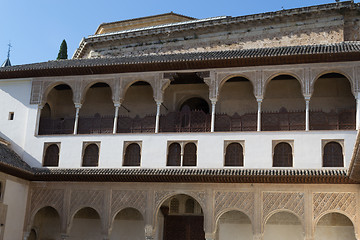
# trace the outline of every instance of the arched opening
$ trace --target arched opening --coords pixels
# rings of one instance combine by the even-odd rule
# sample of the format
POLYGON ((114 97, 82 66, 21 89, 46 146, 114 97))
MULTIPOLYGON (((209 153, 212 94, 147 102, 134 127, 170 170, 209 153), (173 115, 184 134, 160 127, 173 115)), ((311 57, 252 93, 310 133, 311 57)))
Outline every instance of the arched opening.
POLYGON ((275 146, 273 156, 273 167, 292 167, 293 165, 293 159, 292 148, 290 144, 285 142, 280 142, 282 143, 279 143, 275 146))
POLYGON ((244 166, 243 159, 243 148, 240 143, 239 143, 234 142, 227 145, 225 155, 225 161, 224 166, 244 166))
POLYGON ((184 194, 181 194, 171 197, 164 202, 161 206, 158 213, 156 239, 169 240, 205 240, 204 225, 204 218, 202 209, 200 205, 196 200, 189 196, 184 194))
POLYGON ((222 86, 219 94, 219 98, 216 104, 216 108, 215 131, 256 131, 257 119, 257 102, 255 97, 253 93, 253 86, 251 82, 247 79, 243 77, 234 77, 227 80, 222 86))
POLYGON ((264 240, 274 240, 272 239, 281 240, 304 240, 304 231, 301 222, 297 216, 292 213, 288 212, 279 212, 272 215, 267 221, 264 228, 264 240))
POLYGON ((126 148, 124 158, 123 166, 140 166, 141 154, 141 149, 138 143, 130 143, 126 148))
POLYGON ((122 210, 115 216, 111 233, 110 240, 141 240, 145 239, 145 223, 142 214, 137 210, 133 208, 127 208, 122 210))
POLYGON ((87 91, 84 100, 84 102, 80 110, 79 117, 79 122, 78 133, 82 134, 103 133, 112 133, 113 129, 114 111, 114 104, 112 100, 112 93, 111 89, 109 85, 105 83, 100 82, 92 85, 87 91))
POLYGON ((118 120, 117 131, 118 133, 141 132, 155 132, 156 110, 156 105, 153 96, 153 90, 151 85, 147 82, 141 81, 137 81, 130 86, 127 90, 123 101, 119 110, 119 115, 118 120))
POLYGON ((41 209, 37 212, 34 218, 32 225, 32 230, 31 232, 33 239, 60 239, 61 237, 61 224, 60 217, 57 211, 53 208, 48 206, 41 209), (36 231, 36 233, 34 229, 38 230, 36 231))
POLYGON ((187 143, 184 148, 183 165, 184 166, 196 166, 197 164, 197 147, 195 143, 187 143))
POLYGON ((167 162, 167 166, 181 166, 181 147, 179 143, 171 143, 168 148, 167 162))
POLYGON ((69 134, 73 133, 74 124, 75 118, 75 107, 73 101, 73 94, 72 90, 69 85, 65 84, 59 84, 51 89, 46 98, 46 102, 41 112, 40 120, 39 125, 39 135, 64 134, 69 134))
POLYGON ((86 146, 83 155, 83 159, 82 166, 85 167, 94 167, 98 166, 99 156, 99 148, 97 144, 93 143, 86 146))
POLYGON ((164 101, 161 109, 163 114, 160 119, 160 131, 165 132, 205 132, 210 131, 211 122, 209 102, 207 101, 209 94, 209 88, 198 74, 194 73, 178 73, 174 75, 169 87, 164 91, 164 101))
POLYGON ((57 144, 50 144, 46 149, 43 164, 43 166, 48 167, 57 167, 59 164, 59 148, 57 144))
POLYGON ((72 226, 70 230, 69 236, 68 240, 80 240, 78 239, 95 240, 102 239, 102 225, 100 217, 97 211, 92 208, 88 207, 85 207, 76 212, 76 213, 73 218, 72 222, 72 226))
POLYGON ((216 239, 219 240, 246 240, 253 239, 252 223, 249 217, 245 214, 239 211, 232 210, 234 211, 229 211, 221 215, 217 222, 216 239))
POLYGON ((355 129, 355 116, 356 102, 351 90, 351 85, 348 79, 344 75, 336 73, 329 73, 321 76, 315 81, 313 93, 310 102, 310 129, 315 130, 355 129))
POLYGON ((323 167, 344 167, 343 154, 343 150, 341 144, 337 142, 329 142, 324 146, 323 153, 323 167))
POLYGON ((354 227, 352 221, 346 216, 342 214, 338 213, 328 213, 322 217, 318 222, 315 229, 315 240, 336 240, 341 239, 352 240, 356 240, 354 227))
POLYGON ((305 130, 305 102, 300 83, 295 77, 288 75, 280 75, 275 77, 268 83, 266 87, 264 99, 262 103, 262 109, 261 122, 262 130, 269 131, 305 130))

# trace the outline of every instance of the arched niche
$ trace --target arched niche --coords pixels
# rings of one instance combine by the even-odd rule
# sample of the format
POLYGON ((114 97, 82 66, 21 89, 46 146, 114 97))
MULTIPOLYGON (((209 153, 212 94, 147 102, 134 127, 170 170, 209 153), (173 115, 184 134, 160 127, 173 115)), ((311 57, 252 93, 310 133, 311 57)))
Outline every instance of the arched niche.
POLYGON ((355 129, 355 116, 356 102, 351 89, 351 85, 349 79, 344 75, 337 73, 327 73, 320 76, 315 82, 313 86, 313 93, 310 100, 310 128, 314 130, 324 130, 347 129, 355 129))
POLYGON ((356 240, 354 226, 352 222, 346 215, 335 212, 331 212, 333 213, 328 213, 322 216, 317 223, 315 227, 315 240, 336 240, 341 239, 352 240, 356 240))
POLYGON ((46 207, 42 208, 35 214, 35 215, 33 220, 31 229, 32 229, 31 233, 33 238, 36 239, 60 239, 61 237, 61 223, 59 213, 53 208, 49 206, 46 207))
POLYGON ((75 213, 71 222, 71 226, 69 234, 69 240, 76 240, 80 239, 95 240, 102 239, 102 224, 99 213, 94 209, 89 207, 86 207, 79 210, 75 213))
POLYGON ((112 229, 110 237, 110 240, 129 240, 127 239, 136 240, 141 240, 145 239, 145 224, 144 219, 141 213, 137 210, 133 208, 126 208, 117 213, 113 220, 112 229))
POLYGON ((153 89, 151 85, 147 82, 139 80, 131 84, 127 89, 125 93, 123 103, 122 101, 122 106, 119 110, 119 114, 124 116, 128 116, 132 118, 137 116, 141 118, 150 115, 156 115, 156 106, 155 101, 153 95, 153 89))
POLYGON ((282 212, 277 212, 270 216, 267 220, 264 227, 264 240, 271 240, 275 239, 280 240, 304 240, 304 230, 301 222, 299 218, 294 213, 286 211, 280 211, 282 212))
POLYGON ((157 235, 155 239, 170 240, 180 240, 203 239, 205 238, 204 225, 204 216, 202 208, 200 204, 192 197, 188 195, 182 194, 179 194, 168 197, 165 201, 164 200, 158 210, 156 222, 157 226, 155 235, 157 235), (192 212, 190 212, 190 203, 189 199, 195 203, 191 207, 192 212))
POLYGON ((235 210, 231 210, 224 213, 217 219, 216 236, 216 240, 229 240, 227 239, 236 240, 246 240, 253 239, 253 235, 252 224, 250 219, 247 215, 240 211, 235 210))
POLYGON ((40 115, 39 132, 40 135, 57 134, 69 134, 73 132, 74 123, 75 115, 75 107, 73 101, 73 94, 72 90, 70 86, 66 84, 59 84, 50 89, 46 96, 44 105, 40 115))
POLYGON ((279 75, 272 78, 266 85, 264 98, 262 104, 262 113, 261 117, 262 123, 262 130, 278 131, 285 130, 305 130, 305 100, 302 91, 301 85, 298 79, 291 75, 279 75))
POLYGON ((242 115, 248 113, 257 113, 257 103, 256 99, 254 95, 254 88, 252 83, 246 77, 237 76, 229 79, 224 82, 220 88, 218 100, 216 104, 216 113, 225 113, 230 116, 234 115, 235 113, 241 116, 242 115))

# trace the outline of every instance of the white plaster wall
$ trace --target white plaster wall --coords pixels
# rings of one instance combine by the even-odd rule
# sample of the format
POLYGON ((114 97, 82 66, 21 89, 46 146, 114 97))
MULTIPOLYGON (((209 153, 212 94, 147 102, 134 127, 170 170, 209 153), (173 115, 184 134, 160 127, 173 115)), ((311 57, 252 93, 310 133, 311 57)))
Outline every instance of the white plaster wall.
POLYGON ((0 81, 0 127, 0 137, 6 139, 12 143, 12 148, 19 153, 18 154, 22 155, 25 144, 25 139, 27 124, 29 108, 30 95, 31 89, 31 79, 18 79, 11 81, 0 81), (8 120, 9 112, 14 112, 14 120, 8 120))
POLYGON ((37 160, 35 166, 41 166, 43 154, 43 147, 45 142, 61 142, 59 166, 64 168, 81 167, 81 159, 83 142, 101 141, 99 163, 99 167, 122 167, 122 161, 124 141, 142 141, 141 158, 141 167, 146 168, 161 168, 166 167, 167 147, 167 141, 197 141, 197 167, 202 168, 222 168, 224 163, 224 141, 233 140, 235 141, 240 140, 244 141, 244 168, 272 168, 272 162, 273 140, 293 140, 294 144, 293 155, 293 168, 322 168, 322 140, 335 139, 344 139, 344 151, 345 167, 349 166, 356 137, 356 131, 312 131, 308 132, 300 131, 280 132, 246 132, 192 133, 171 133, 149 134, 82 135, 48 136, 29 137, 28 145, 25 150, 30 158, 37 160))
POLYGON ((3 203, 8 206, 6 218, 5 228, 4 235, 4 239, 8 240, 17 239, 22 239, 26 207, 27 202, 28 190, 28 186, 24 183, 16 182, 8 179, 6 182, 5 192, 4 194, 3 203))
POLYGON ((352 226, 317 226, 315 233, 315 240, 356 240, 354 232, 354 227, 352 226))
POLYGON ((101 227, 101 223, 100 219, 80 218, 74 218, 72 227, 69 234, 69 240, 97 240, 102 239, 102 235, 101 231, 102 231, 101 227))
POLYGON ((115 219, 113 226, 112 232, 110 238, 110 240, 141 240, 145 239, 145 225, 143 220, 119 220, 115 219))

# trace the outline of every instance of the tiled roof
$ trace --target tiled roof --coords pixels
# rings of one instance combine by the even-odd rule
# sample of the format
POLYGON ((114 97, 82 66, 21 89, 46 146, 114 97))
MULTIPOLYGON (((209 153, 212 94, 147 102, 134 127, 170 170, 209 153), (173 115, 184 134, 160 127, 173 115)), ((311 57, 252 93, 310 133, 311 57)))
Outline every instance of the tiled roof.
MULTIPOLYGON (((333 59, 335 54, 351 54, 353 59, 355 54, 355 60, 360 60, 360 42, 343 42, 335 44, 315 45, 293 46, 266 48, 247 49, 239 50, 216 51, 172 54, 160 54, 136 56, 88 59, 82 59, 60 60, 0 68, 0 79, 17 77, 52 76, 67 75, 62 70, 74 75, 81 74, 94 74, 107 68, 112 68, 108 71, 119 72, 142 70, 146 72, 146 69, 154 70, 154 65, 159 66, 165 69, 171 70, 171 66, 177 68, 176 63, 180 67, 184 64, 189 67, 192 63, 196 65, 196 63, 204 67, 210 67, 206 63, 212 63, 221 60, 231 65, 232 60, 235 64, 246 65, 252 59, 283 57, 294 57, 299 56, 302 60, 306 60, 305 56, 311 56, 313 60, 315 55, 319 55, 323 56, 328 55, 333 59), (18 76, 21 71, 22 75, 18 76), (143 69, 139 68, 143 65, 143 69)), ((267 61, 270 65, 272 62, 267 61)), ((262 61, 256 60, 260 63, 262 61)))
POLYGON ((32 171, 32 169, 26 162, 21 159, 19 155, 18 155, 12 150, 7 146, 4 144, 0 143, 0 161, 1 163, 9 165, 15 168, 16 168, 27 171, 32 171))

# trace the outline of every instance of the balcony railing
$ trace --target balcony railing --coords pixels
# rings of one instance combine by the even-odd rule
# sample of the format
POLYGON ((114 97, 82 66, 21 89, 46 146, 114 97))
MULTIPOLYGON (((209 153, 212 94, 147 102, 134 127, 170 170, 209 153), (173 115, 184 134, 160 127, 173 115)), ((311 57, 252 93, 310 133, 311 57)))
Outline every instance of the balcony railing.
POLYGON ((313 130, 354 130, 355 128, 356 117, 355 114, 355 110, 344 110, 337 113, 333 111, 329 113, 327 113, 320 111, 314 111, 310 112, 310 129, 313 130))
MULTIPOLYGON (((180 112, 171 112, 165 115, 160 116, 160 124, 159 126, 160 132, 209 132, 211 128, 211 115, 207 114, 202 111, 184 111, 180 112)), ((345 110, 337 113, 333 111, 329 113, 321 111, 310 111, 309 115, 310 119, 310 130, 355 130, 355 110, 345 110)), ((305 111, 290 112, 284 111, 278 112, 263 112, 261 115, 261 131, 280 131, 305 130, 305 111)), ((236 113, 231 116, 227 114, 216 114, 215 119, 215 131, 256 131, 257 127, 257 113, 248 113, 241 116, 236 113)), ((155 133, 156 115, 141 117, 137 116, 133 118, 126 116, 119 116, 117 123, 117 133, 155 133)), ((78 124, 78 134, 102 134, 113 133, 114 116, 103 116, 101 117, 80 117, 78 124)), ((73 134, 75 118, 63 118, 59 119, 41 118, 39 128, 39 135, 73 134)))
POLYGON ((262 130, 265 131, 282 131, 301 130, 305 130, 305 111, 293 111, 289 112, 285 111, 280 111, 278 112, 263 112, 261 116, 262 124, 262 130))
POLYGON ((78 133, 81 134, 98 134, 103 133, 101 134, 108 133, 112 133, 113 131, 113 126, 114 116, 100 116, 98 117, 79 117, 78 129, 78 133))
POLYGON ((50 119, 52 118, 40 118, 39 129, 39 135, 49 135, 68 134, 72 134, 74 130, 74 125, 75 119, 70 117, 71 118, 50 119))
POLYGON ((141 119, 138 115, 134 118, 129 117, 125 116, 120 116, 118 117, 117 128, 117 133, 153 133, 155 132, 155 128, 156 116, 154 115, 150 115, 142 118, 141 119))
POLYGON ((160 131, 163 132, 209 132, 211 128, 211 115, 207 114, 202 111, 183 111, 179 112, 171 112, 165 115, 162 115, 160 119, 160 131))
POLYGON ((256 131, 257 127, 257 114, 255 113, 248 113, 241 116, 236 113, 234 115, 230 116, 226 114, 216 114, 215 123, 215 131, 256 131))

